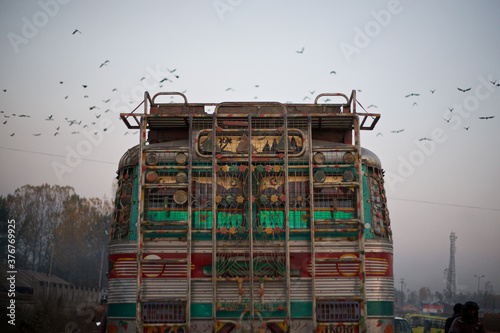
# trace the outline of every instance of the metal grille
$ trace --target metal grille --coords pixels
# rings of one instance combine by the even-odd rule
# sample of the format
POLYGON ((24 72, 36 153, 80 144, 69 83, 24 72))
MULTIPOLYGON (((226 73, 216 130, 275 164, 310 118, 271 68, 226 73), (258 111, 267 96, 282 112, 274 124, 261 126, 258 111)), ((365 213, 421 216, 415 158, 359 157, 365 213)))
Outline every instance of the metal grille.
POLYGON ((142 314, 142 318, 144 323, 180 323, 185 322, 185 303, 181 302, 149 302, 143 304, 142 314))
POLYGON ((339 302, 317 302, 317 308, 316 313, 318 322, 354 322, 359 321, 360 317, 360 310, 358 302, 347 302, 341 301, 339 302))

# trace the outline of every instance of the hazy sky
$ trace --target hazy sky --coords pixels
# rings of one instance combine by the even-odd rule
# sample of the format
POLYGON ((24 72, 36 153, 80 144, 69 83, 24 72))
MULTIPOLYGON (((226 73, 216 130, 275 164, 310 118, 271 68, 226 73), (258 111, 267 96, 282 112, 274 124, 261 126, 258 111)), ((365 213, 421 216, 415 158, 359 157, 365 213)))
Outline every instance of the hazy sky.
POLYGON ((381 113, 381 120, 373 132, 362 132, 361 144, 378 155, 386 172, 387 191, 394 238, 395 284, 398 289, 403 278, 412 291, 426 285, 439 292, 445 288, 444 269, 448 267, 451 231, 457 234, 456 271, 459 290, 476 291, 478 280, 473 275, 485 275, 481 282, 491 281, 496 292, 500 292, 500 203, 499 188, 500 95, 500 1, 272 1, 252 0, 154 1, 0 0, 0 122, 0 195, 6 195, 26 184, 39 185, 44 183, 73 186, 78 194, 88 197, 112 196, 112 183, 120 157, 130 147, 138 143, 138 133, 128 130, 118 117, 119 112, 129 112, 139 104, 145 91, 185 91, 189 102, 253 101, 310 102, 320 92, 339 92, 349 95, 353 89, 358 90, 358 99, 367 111, 381 113))

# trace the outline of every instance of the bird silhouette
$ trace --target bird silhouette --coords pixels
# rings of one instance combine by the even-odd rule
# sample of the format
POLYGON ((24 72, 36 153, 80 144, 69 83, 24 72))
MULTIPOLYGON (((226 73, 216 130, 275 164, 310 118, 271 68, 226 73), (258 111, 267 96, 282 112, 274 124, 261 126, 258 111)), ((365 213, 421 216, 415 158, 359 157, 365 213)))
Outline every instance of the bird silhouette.
POLYGON ((491 119, 495 117, 496 116, 481 116, 477 118, 481 119, 491 119))
POLYGON ((336 76, 336 71, 330 71, 330 74, 335 74, 336 76))
POLYGON ((41 134, 42 133, 39 133, 35 134, 32 135, 36 136, 40 136, 41 134))
POLYGON ((55 132, 54 135, 55 136, 59 134, 59 132, 55 132))
POLYGON ((443 118, 445 121, 449 123, 450 121, 453 117, 454 116, 450 117, 449 119, 443 118))
POLYGON ((465 130, 469 130, 470 126, 466 127, 464 127, 465 130))
POLYGON ((11 136, 11 137, 15 135, 15 133, 13 133, 9 135, 11 136))
POLYGON ((448 108, 450 112, 453 112, 454 108, 448 108))
POLYGON ((433 89, 430 90, 432 94, 434 94, 435 90, 436 89, 432 90, 433 89))
POLYGON ((171 70, 167 68, 167 70, 171 73, 175 72, 177 69, 175 69, 171 70))
POLYGON ((4 121, 3 123, 4 125, 9 121, 4 121))
POLYGON ((425 138, 421 138, 417 140, 419 141, 432 141, 432 139, 424 137, 425 138))
POLYGON ((260 85, 255 85, 256 88, 260 87, 260 85))
POLYGON ((94 108, 100 109, 100 108, 96 106, 92 106, 88 109, 91 110, 96 109, 94 108))
POLYGON ((68 96, 63 97, 66 99, 68 99, 68 96))
POLYGON ((102 68, 103 66, 107 66, 109 62, 109 60, 106 60, 102 63, 101 64, 99 68, 102 68))
POLYGON ((226 91, 234 91, 234 89, 230 87, 225 90, 226 91))
POLYGON ((58 82, 61 84, 63 84, 63 81, 58 82))
POLYGON ((117 88, 115 88, 111 91, 113 92, 117 91, 117 88))
POLYGON ((414 101, 413 106, 417 106, 418 104, 419 103, 415 102, 414 101))
POLYGON ((315 90, 311 91, 308 92, 311 94, 311 95, 315 93, 315 90))
POLYGON ((102 101, 105 103, 107 103, 111 100, 109 99, 105 100, 102 101))
POLYGON ((413 96, 420 96, 420 94, 416 93, 411 93, 405 96, 405 98, 407 98, 413 96))
POLYGON ((51 115, 47 118, 45 119, 51 121, 54 120, 53 117, 53 116, 54 115, 51 115))
POLYGON ((171 81, 171 80, 167 78, 164 78, 159 82, 162 83, 166 81, 169 82, 167 81, 171 81))
POLYGON ((3 92, 6 92, 7 90, 8 89, 3 89, 3 92))
POLYGON ((97 115, 96 116, 95 114, 96 118, 100 118, 101 116, 101 114, 97 115))
POLYGON ((89 96, 88 95, 84 95, 84 98, 89 98, 89 96))
POLYGON ((399 130, 391 131, 391 133, 399 133, 404 131, 404 129, 399 130))
POLYGON ((142 81, 146 79, 146 77, 143 77, 139 80, 142 81))
POLYGON ((300 51, 296 51, 297 53, 302 54, 303 53, 305 48, 303 46, 302 49, 300 51))
POLYGON ((470 88, 462 89, 457 87, 458 90, 462 92, 466 92, 472 89, 470 88))
POLYGON ((310 99, 308 96, 305 96, 303 99, 303 100, 310 99))
POLYGON ((383 136, 383 135, 380 131, 379 134, 378 132, 376 136, 383 136))
POLYGON ((72 34, 73 35, 77 33, 81 33, 80 34, 82 33, 77 29, 75 29, 72 34))
POLYGON ((495 86, 500 86, 500 83, 497 83, 497 80, 493 81, 490 80, 491 83, 495 86))
POLYGON ((379 108, 375 105, 371 104, 372 105, 367 106, 367 108, 373 108, 371 107, 377 108, 379 108))

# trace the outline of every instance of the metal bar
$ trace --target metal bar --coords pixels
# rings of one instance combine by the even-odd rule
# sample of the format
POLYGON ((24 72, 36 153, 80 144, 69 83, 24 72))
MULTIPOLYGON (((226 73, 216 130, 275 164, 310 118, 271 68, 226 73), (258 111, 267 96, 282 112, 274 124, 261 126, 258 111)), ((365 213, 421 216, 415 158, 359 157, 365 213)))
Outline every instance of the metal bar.
POLYGON ((311 273, 312 295, 312 312, 313 330, 315 331, 317 326, 316 315, 316 298, 315 267, 315 228, 314 209, 314 205, 313 162, 313 154, 312 131, 312 127, 311 116, 308 116, 308 133, 307 140, 309 147, 309 178, 310 212, 311 253, 311 273))
MULTIPOLYGON (((350 104, 348 103, 350 102, 349 98, 344 94, 338 93, 322 93, 318 95, 317 95, 314 101, 314 104, 318 104, 317 101, 322 97, 330 96, 331 97, 340 96, 345 98, 346 100, 346 104, 350 104)), ((344 105, 346 105, 345 104, 341 104, 344 105)))
POLYGON ((255 318, 254 299, 254 292, 253 294, 254 286, 254 260, 253 241, 254 237, 253 230, 253 222, 252 191, 252 146, 252 115, 248 113, 248 143, 249 141, 248 150, 248 157, 249 183, 248 188, 249 194, 248 205, 249 231, 250 265, 250 273, 249 271, 250 279, 250 297, 251 317, 252 322, 255 318))
MULTIPOLYGON (((359 117, 356 115, 353 120, 354 120, 355 143, 357 150, 355 155, 356 159, 355 167, 359 184, 357 194, 357 206, 358 212, 357 216, 361 222, 359 225, 359 233, 358 237, 359 249, 359 258, 361 261, 359 277, 360 275, 360 296, 363 300, 361 307, 361 315, 362 317, 360 331, 365 331, 366 329, 367 314, 366 291, 366 275, 365 248, 364 223, 363 184, 362 186, 363 178, 362 160, 361 151, 359 117)), ((355 99, 355 92, 353 92, 354 96, 355 99)))
POLYGON ((188 105, 187 97, 182 93, 178 92, 161 92, 154 95, 151 102, 150 103, 155 105, 159 105, 170 104, 168 103, 155 103, 156 96, 157 97, 163 95, 177 95, 181 96, 184 100, 184 104, 187 105, 188 105))
MULTIPOLYGON (((216 140, 215 135, 213 135, 212 150, 212 286, 213 290, 212 301, 212 319, 214 326, 216 321, 216 307, 217 301, 216 296, 217 292, 216 287, 217 289, 216 269, 217 267, 216 263, 217 257, 217 205, 216 198, 217 182, 216 167, 217 163, 216 152, 216 140)), ((212 117, 212 133, 215 133, 216 128, 217 116, 215 111, 212 117)))
POLYGON ((147 123, 146 116, 142 116, 141 119, 140 142, 139 147, 139 169, 138 204, 137 238, 137 279, 136 310, 136 333, 142 333, 142 259, 144 246, 143 241, 143 225, 142 225, 144 218, 144 195, 143 186, 145 179, 145 158, 147 123))
POLYGON ((289 148, 288 143, 288 115, 285 107, 284 122, 284 142, 285 150, 284 159, 285 187, 285 242, 285 247, 286 255, 285 253, 286 269, 286 286, 287 294, 286 292, 287 314, 287 322, 291 324, 291 301, 290 296, 291 292, 290 271, 290 237, 289 214, 289 206, 290 202, 289 193, 289 182, 288 167, 289 159, 288 152, 289 148))
MULTIPOLYGON (((190 328, 191 292, 191 269, 192 261, 191 263, 192 243, 192 228, 193 224, 192 220, 192 201, 193 197, 192 188, 192 167, 194 151, 193 147, 194 143, 194 140, 189 140, 188 159, 188 184, 190 185, 188 188, 188 221, 187 226, 188 230, 187 237, 187 280, 187 302, 185 312, 186 310, 186 319, 187 327, 190 328)), ((191 114, 189 117, 189 138, 192 138, 193 132, 192 123, 193 125, 193 118, 191 114)), ((186 103, 187 105, 187 98, 186 103)))

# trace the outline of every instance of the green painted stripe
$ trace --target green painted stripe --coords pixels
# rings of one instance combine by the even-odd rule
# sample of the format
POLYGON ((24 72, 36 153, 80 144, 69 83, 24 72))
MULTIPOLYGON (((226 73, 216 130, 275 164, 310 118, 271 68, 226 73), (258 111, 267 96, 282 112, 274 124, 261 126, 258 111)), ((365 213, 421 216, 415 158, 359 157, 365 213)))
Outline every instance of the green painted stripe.
MULTIPOLYGON (((394 316, 394 303, 389 301, 369 301, 367 304, 367 308, 368 316, 394 316)), ((108 304, 108 314, 110 318, 115 317, 126 317, 135 318, 136 312, 136 303, 119 303, 117 304, 108 304)), ((310 319, 313 314, 311 302, 291 302, 291 318, 301 318, 310 319)), ((191 317, 195 319, 208 318, 212 317, 212 303, 191 303, 191 317)), ((240 316, 243 311, 217 311, 217 317, 222 318, 236 318, 240 316)), ((282 311, 262 311, 261 314, 265 318, 280 317, 286 316, 286 312, 282 311)))
POLYGON ((394 314, 394 302, 388 301, 368 301, 367 304, 367 315, 370 316, 393 316, 394 314))
POLYGON ((109 304, 108 307, 108 315, 110 318, 113 317, 128 317, 135 318, 136 314, 136 304, 134 303, 118 303, 116 304, 109 304))

